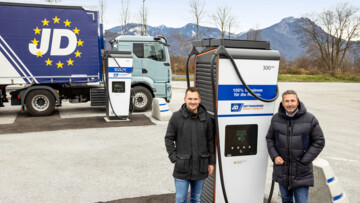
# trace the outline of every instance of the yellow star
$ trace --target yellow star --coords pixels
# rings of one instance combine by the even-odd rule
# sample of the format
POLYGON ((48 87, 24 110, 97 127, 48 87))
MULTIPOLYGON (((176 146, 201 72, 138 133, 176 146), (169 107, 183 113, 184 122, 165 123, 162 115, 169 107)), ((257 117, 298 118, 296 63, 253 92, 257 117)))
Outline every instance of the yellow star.
POLYGON ((83 46, 83 42, 84 43, 80 38, 77 43, 79 47, 80 46, 83 46))
POLYGON ((69 67, 70 65, 73 66, 73 62, 75 62, 71 60, 71 57, 67 62, 69 67))
POLYGON ((66 28, 67 26, 70 27, 70 23, 72 22, 68 21, 68 18, 65 22, 64 20, 65 26, 66 28))
POLYGON ((79 34, 79 31, 81 30, 77 29, 77 28, 76 26, 74 30, 73 28, 73 30, 75 34, 79 34))
POLYGON ((60 60, 57 64, 56 62, 57 66, 57 68, 63 68, 63 62, 62 64, 60 60))
POLYGON ((36 29, 32 29, 35 31, 35 34, 40 34, 41 28, 40 30, 37 26, 36 29))
POLYGON ((54 23, 58 23, 59 25, 60 17, 59 19, 56 15, 55 18, 51 18, 54 20, 54 23))
POLYGON ((38 45, 39 40, 38 42, 35 37, 34 40, 30 41, 35 45, 38 45))
POLYGON ((53 60, 52 62, 49 58, 44 62, 46 62, 46 66, 50 65, 51 67, 52 65, 53 60))
POLYGON ((39 50, 38 52, 35 53, 37 53, 37 57, 40 57, 38 56, 42 57, 42 54, 39 50))
POLYGON ((45 25, 49 26, 49 24, 47 24, 51 21, 47 21, 46 18, 42 21, 44 27, 45 25))
POLYGON ((81 56, 82 53, 77 50, 77 52, 75 52, 75 56, 76 55, 75 57, 82 57, 81 56))

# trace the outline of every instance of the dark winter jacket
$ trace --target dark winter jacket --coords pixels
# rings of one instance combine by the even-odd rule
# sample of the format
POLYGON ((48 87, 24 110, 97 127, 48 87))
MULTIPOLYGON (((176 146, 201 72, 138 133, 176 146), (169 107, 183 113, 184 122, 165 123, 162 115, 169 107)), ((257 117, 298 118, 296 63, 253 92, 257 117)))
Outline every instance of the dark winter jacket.
POLYGON ((214 137, 213 120, 206 110, 205 107, 200 104, 198 108, 198 113, 194 114, 186 108, 184 103, 178 112, 174 112, 169 122, 165 138, 165 143, 169 158, 172 163, 176 162, 174 167, 173 176, 178 179, 195 180, 200 180, 206 178, 208 175, 208 165, 215 165, 215 157, 214 150, 215 152, 214 137))
POLYGON ((304 104, 300 102, 297 112, 294 117, 289 117, 287 116, 284 108, 280 102, 279 112, 274 115, 271 121, 271 125, 266 136, 268 151, 273 163, 275 157, 280 156, 284 161, 284 165, 276 165, 274 162, 273 171, 273 180, 281 184, 290 188, 293 188, 305 186, 313 186, 314 182, 312 162, 319 154, 322 150, 325 144, 323 133, 316 118, 312 114, 307 112, 304 104))

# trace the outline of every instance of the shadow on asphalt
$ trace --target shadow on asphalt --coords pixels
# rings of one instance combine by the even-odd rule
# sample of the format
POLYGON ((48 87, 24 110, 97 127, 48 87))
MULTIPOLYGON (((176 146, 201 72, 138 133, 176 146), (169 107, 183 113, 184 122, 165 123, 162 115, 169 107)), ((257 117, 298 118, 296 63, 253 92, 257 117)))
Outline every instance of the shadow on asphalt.
POLYGON ((140 197, 132 198, 128 198, 124 199, 116 200, 105 202, 98 202, 101 203, 169 203, 174 202, 175 196, 174 192, 170 194, 155 195, 140 197))
POLYGON ((106 122, 103 116, 92 117, 72 118, 61 118, 57 109, 51 115, 44 117, 34 117, 30 115, 26 112, 19 112, 14 124, 5 124, 1 125, 1 129, 0 134, 22 133, 27 132, 51 131, 71 129, 101 128, 114 127, 142 126, 151 125, 155 125, 149 118, 142 114, 134 114, 130 116, 130 121, 114 122, 106 122))

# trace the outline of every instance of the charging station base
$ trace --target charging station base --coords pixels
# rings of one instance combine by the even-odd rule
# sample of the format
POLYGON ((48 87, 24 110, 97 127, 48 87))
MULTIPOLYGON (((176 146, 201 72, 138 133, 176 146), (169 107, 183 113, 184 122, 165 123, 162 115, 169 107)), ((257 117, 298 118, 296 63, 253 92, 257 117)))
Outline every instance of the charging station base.
POLYGON ((104 116, 104 120, 107 122, 124 122, 129 121, 131 120, 127 117, 121 118, 114 117, 110 117, 106 116, 105 118, 104 116))

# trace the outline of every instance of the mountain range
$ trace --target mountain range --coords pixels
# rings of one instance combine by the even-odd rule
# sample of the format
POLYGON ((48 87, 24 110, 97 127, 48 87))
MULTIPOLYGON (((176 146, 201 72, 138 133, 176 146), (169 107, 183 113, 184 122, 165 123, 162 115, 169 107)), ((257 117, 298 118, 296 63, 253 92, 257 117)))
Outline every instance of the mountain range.
MULTIPOLYGON (((259 30, 260 36, 260 40, 269 41, 271 46, 271 49, 278 50, 282 56, 288 60, 296 59, 305 53, 306 49, 302 47, 297 35, 295 32, 296 25, 300 22, 300 18, 289 17, 283 19, 278 23, 266 28, 259 30)), ((187 55, 191 49, 191 41, 196 38, 196 25, 191 23, 179 28, 174 28, 163 25, 156 27, 148 26, 148 34, 151 36, 161 35, 167 38, 168 42, 170 45, 169 49, 170 53, 177 55, 187 55)), ((221 38, 221 31, 216 28, 200 26, 199 29, 199 35, 201 39, 212 38, 221 38)), ((110 44, 107 42, 121 34, 122 26, 117 26, 105 31, 106 41, 106 49, 110 49, 110 44)), ((139 24, 127 24, 127 35, 139 35, 139 24)), ((231 39, 239 39, 243 40, 246 39, 247 33, 239 33, 237 34, 231 34, 231 39)), ((227 34, 224 38, 228 38, 227 34)), ((252 29, 248 32, 254 31, 252 29)))

